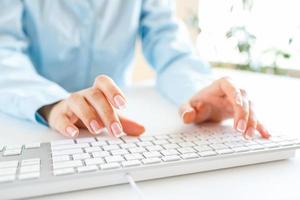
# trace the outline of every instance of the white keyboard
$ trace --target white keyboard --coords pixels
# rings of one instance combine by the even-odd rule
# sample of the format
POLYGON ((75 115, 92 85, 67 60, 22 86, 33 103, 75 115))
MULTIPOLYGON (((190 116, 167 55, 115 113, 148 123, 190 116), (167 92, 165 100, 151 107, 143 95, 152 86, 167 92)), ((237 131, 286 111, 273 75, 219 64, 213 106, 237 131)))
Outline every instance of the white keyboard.
POLYGON ((274 136, 267 140, 257 137, 251 140, 245 140, 242 135, 228 127, 207 125, 187 132, 161 135, 145 135, 138 138, 125 136, 121 138, 114 138, 106 136, 59 140, 50 143, 19 145, 0 145, 0 199, 10 199, 23 198, 83 189, 126 183, 125 173, 129 173, 137 181, 152 179, 231 167, 284 159, 294 156, 296 148, 300 148, 300 139, 281 136, 274 136))

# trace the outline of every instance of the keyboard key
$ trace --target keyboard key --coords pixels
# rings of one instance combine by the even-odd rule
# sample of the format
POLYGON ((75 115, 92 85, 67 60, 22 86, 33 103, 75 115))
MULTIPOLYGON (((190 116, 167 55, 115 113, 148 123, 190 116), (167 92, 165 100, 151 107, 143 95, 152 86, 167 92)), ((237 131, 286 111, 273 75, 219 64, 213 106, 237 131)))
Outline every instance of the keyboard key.
POLYGON ((153 136, 158 140, 162 140, 171 138, 167 135, 155 135, 157 136, 153 136))
POLYGON ((195 149, 199 152, 208 151, 212 151, 213 150, 210 146, 206 145, 201 145, 203 146, 198 146, 192 147, 195 149))
POLYGON ((235 152, 231 149, 217 149, 219 150, 214 150, 219 154, 230 154, 235 152))
POLYGON ((62 169, 55 169, 53 172, 54 175, 57 176, 63 175, 74 174, 75 172, 74 168, 64 168, 62 169))
POLYGON ((15 149, 5 150, 3 154, 3 156, 11 156, 20 155, 21 153, 21 148, 19 149, 15 149))
POLYGON ((69 161, 60 162, 56 163, 53 163, 53 167, 54 171, 56 169, 67 168, 74 167, 78 167, 82 166, 82 162, 79 160, 71 160, 69 161))
POLYGON ((134 148, 138 146, 134 143, 123 143, 125 144, 120 144, 120 147, 123 149, 134 148))
POLYGON ((192 159, 199 158, 199 156, 195 153, 185 153, 187 154, 183 154, 182 153, 181 158, 186 159, 192 159))
POLYGON ((167 140, 163 139, 159 140, 157 140, 153 141, 154 144, 159 145, 168 144, 169 142, 167 140))
POLYGON ((98 169, 99 168, 95 165, 88 165, 90 166, 86 166, 78 167, 77 170, 79 173, 89 172, 93 171, 97 171, 98 169))
POLYGON ((0 176, 11 175, 12 175, 16 174, 17 170, 17 168, 1 168, 0 171, 0 176))
POLYGON ((136 144, 140 147, 152 146, 154 144, 152 142, 146 141, 144 142, 137 142, 136 144))
POLYGON ((0 169, 3 168, 16 168, 18 165, 18 161, 16 160, 12 160, 14 161, 1 161, 0 164, 0 169))
POLYGON ((116 138, 112 140, 109 140, 107 141, 109 145, 118 144, 122 144, 125 142, 123 140, 116 138))
POLYGON ((70 149, 74 149, 78 148, 77 149, 86 147, 90 147, 88 143, 81 143, 79 144, 66 144, 53 146, 52 145, 51 150, 55 151, 53 150, 65 150, 70 149))
POLYGON ((124 158, 122 156, 118 155, 114 156, 109 156, 105 157, 105 160, 107 163, 118 162, 124 161, 124 158))
POLYGON ((22 159, 21 166, 34 165, 39 165, 41 161, 40 162, 40 158, 35 158, 31 159, 27 159, 23 160, 22 159))
POLYGON ((196 146, 194 143, 190 142, 182 142, 177 144, 180 146, 183 147, 191 147, 196 146))
POLYGON ((74 149, 62 150, 52 151, 52 156, 68 155, 77 154, 83 153, 83 150, 81 149, 77 149, 78 148, 74 149))
POLYGON ((70 160, 70 156, 68 155, 63 155, 61 156, 53 156, 52 159, 53 162, 57 162, 66 161, 70 160))
POLYGON ((88 153, 82 153, 80 154, 73 154, 73 159, 76 160, 81 160, 85 159, 90 158, 90 154, 88 153))
POLYGON ((30 143, 32 144, 27 144, 25 145, 25 149, 31 149, 40 148, 40 143, 30 143))
POLYGON ((118 145, 108 145, 101 147, 104 148, 102 149, 106 151, 120 149, 118 145))
POLYGON ((100 167, 102 170, 106 170, 120 168, 121 167, 119 163, 106 163, 108 164, 104 164, 100 165, 100 167))
POLYGON ((62 145, 71 144, 75 144, 74 140, 72 139, 66 139, 64 140, 59 140, 51 142, 51 146, 62 145))
POLYGON ((179 145, 175 143, 173 143, 169 144, 161 145, 164 147, 162 148, 169 149, 173 149, 180 148, 180 146, 179 145))
POLYGON ((91 137, 87 137, 83 138, 77 138, 76 141, 78 144, 81 143, 86 143, 95 142, 96 141, 95 138, 91 137))
POLYGON ((139 138, 140 140, 140 141, 144 142, 148 141, 152 141, 156 139, 152 136, 143 136, 139 138))
POLYGON ((169 156, 164 156, 163 155, 162 160, 166 162, 176 161, 180 160, 180 157, 176 155, 171 155, 169 156))
POLYGON ((178 148, 177 150, 182 154, 191 153, 196 152, 195 149, 194 149, 190 147, 186 147, 184 148, 178 148))
POLYGON ((119 149, 117 150, 112 150, 111 153, 113 155, 122 155, 130 153, 126 150, 124 149, 119 149))
POLYGON ((128 150, 132 153, 141 153, 146 151, 146 149, 142 147, 138 147, 134 148, 129 148, 128 150))
POLYGON ((128 160, 139 160, 145 158, 139 153, 131 153, 133 154, 128 154, 124 155, 125 159, 128 160))
POLYGON ((164 156, 175 155, 179 155, 179 152, 177 150, 173 149, 168 149, 170 150, 162 150, 161 152, 164 156))
POLYGON ((15 145, 8 145, 4 148, 7 150, 11 150, 18 149, 19 150, 20 149, 21 150, 23 146, 24 145, 20 145, 19 144, 15 145))
POLYGON ((157 157, 161 157, 162 155, 157 151, 154 151, 150 152, 144 152, 143 155, 147 158, 157 157))
POLYGON ((161 159, 159 158, 147 158, 142 160, 143 164, 154 164, 162 162, 161 161, 161 159))
POLYGON ((232 148, 233 151, 238 152, 245 152, 250 150, 250 148, 248 147, 242 146, 240 147, 236 147, 232 148))
POLYGON ((294 145, 294 142, 292 141, 283 141, 279 143, 279 145, 284 146, 289 146, 294 145))
POLYGON ((136 137, 126 136, 121 137, 121 139, 126 143, 133 143, 141 141, 136 137))
POLYGON ((0 152, 4 149, 4 145, 0 145, 0 152))
POLYGON ((107 145, 108 144, 104 141, 97 141, 95 142, 91 142, 91 146, 98 146, 99 147, 107 145))
POLYGON ((26 166, 21 166, 20 170, 20 174, 21 173, 36 172, 40 170, 40 165, 30 165, 26 166))
POLYGON ((92 152, 92 156, 95 158, 100 157, 102 158, 103 157, 109 156, 111 154, 109 152, 105 151, 99 151, 97 152, 92 152))
POLYGON ((18 178, 20 180, 21 180, 36 179, 40 177, 40 172, 33 172, 29 173, 25 173, 23 174, 21 173, 18 178))
POLYGON ((227 149, 228 147, 226 145, 222 144, 210 144, 209 146, 215 150, 216 150, 219 149, 217 150, 222 149, 227 149))
POLYGON ((87 166, 92 165, 102 164, 106 162, 101 158, 88 158, 90 159, 85 159, 85 163, 87 166))
POLYGON ((154 146, 150 146, 144 147, 149 151, 158 151, 163 150, 163 147, 159 145, 152 145, 154 146))
POLYGON ((14 181, 16 177, 15 175, 7 175, 5 176, 0 176, 0 183, 9 182, 14 181))
POLYGON ((138 160, 131 160, 129 161, 123 161, 122 164, 123 167, 128 167, 137 166, 141 165, 141 162, 138 160))
POLYGON ((218 154, 214 151, 202 151, 204 152, 199 152, 198 154, 203 157, 205 157, 217 155, 218 154))
POLYGON ((88 147, 84 148, 85 152, 89 153, 94 152, 101 151, 101 148, 99 147, 88 147))

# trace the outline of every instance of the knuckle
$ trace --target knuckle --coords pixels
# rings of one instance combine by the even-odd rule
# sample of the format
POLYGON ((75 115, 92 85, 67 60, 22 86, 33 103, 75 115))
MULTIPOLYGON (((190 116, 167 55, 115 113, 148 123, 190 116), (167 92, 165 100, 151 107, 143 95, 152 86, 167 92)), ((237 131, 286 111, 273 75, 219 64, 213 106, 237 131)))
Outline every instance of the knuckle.
POLYGON ((96 83, 101 83, 110 82, 111 80, 111 78, 109 76, 105 75, 100 75, 96 77, 95 82, 96 83))
POLYGON ((81 95, 78 93, 74 93, 70 94, 70 95, 68 99, 72 101, 77 101, 81 99, 81 95))
POLYGON ((98 89, 94 88, 91 88, 88 92, 88 96, 90 96, 92 98, 97 98, 101 97, 101 94, 98 89))

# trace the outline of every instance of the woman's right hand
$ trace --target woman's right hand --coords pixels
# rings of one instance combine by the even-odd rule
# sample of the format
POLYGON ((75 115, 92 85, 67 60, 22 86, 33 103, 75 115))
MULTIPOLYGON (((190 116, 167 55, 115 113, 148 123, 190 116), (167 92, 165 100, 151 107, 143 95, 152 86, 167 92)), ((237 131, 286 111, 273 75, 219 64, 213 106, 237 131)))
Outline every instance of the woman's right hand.
POLYGON ((143 133, 145 130, 143 126, 127 118, 120 116, 116 113, 115 109, 123 109, 126 105, 126 100, 120 89, 115 84, 112 79, 104 75, 100 75, 95 80, 93 87, 88 88, 71 94, 68 98, 51 105, 44 106, 39 111, 47 121, 50 127, 58 131, 65 136, 70 137, 76 137, 79 133, 79 128, 86 128, 92 134, 98 135, 106 128, 110 135, 117 137, 123 136, 125 132, 128 135, 137 136, 143 133))

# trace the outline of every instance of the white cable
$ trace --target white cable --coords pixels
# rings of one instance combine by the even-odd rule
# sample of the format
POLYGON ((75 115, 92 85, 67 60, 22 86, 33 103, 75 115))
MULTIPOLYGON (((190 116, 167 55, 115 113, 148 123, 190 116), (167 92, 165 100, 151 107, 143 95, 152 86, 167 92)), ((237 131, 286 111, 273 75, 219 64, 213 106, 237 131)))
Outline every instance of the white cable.
POLYGON ((125 176, 128 181, 128 182, 132 188, 137 194, 139 198, 139 200, 146 200, 146 199, 143 193, 138 186, 134 180, 130 175, 131 174, 126 173, 125 176))

